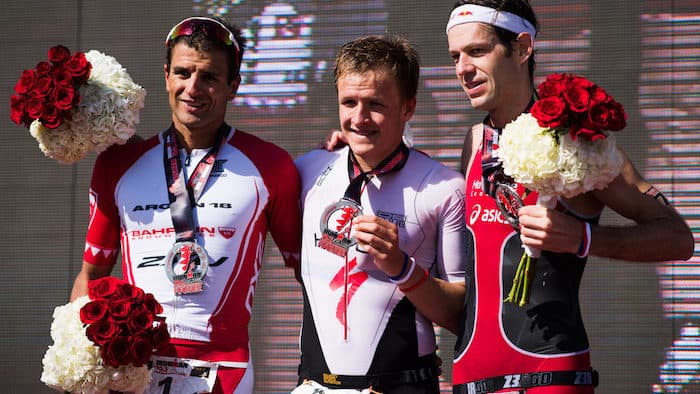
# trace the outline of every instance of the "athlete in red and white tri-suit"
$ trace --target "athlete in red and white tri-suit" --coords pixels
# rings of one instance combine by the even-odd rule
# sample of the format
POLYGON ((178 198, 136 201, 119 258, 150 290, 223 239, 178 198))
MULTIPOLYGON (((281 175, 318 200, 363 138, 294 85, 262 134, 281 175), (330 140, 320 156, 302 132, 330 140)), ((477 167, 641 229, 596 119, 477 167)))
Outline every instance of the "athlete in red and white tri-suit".
MULTIPOLYGON (((198 360, 219 362, 219 385, 229 394, 239 383, 252 389, 252 366, 249 362, 248 324, 251 314, 254 290, 260 269, 266 235, 270 231, 288 266, 298 267, 300 236, 299 177, 291 157, 282 149, 247 133, 232 128, 219 152, 205 188, 193 209, 197 243, 203 247, 209 258, 209 268, 203 280, 204 290, 200 293, 176 295, 164 268, 165 256, 175 242, 164 169, 164 150, 162 133, 142 142, 112 147, 99 156, 95 165, 90 191, 91 213, 84 256, 86 263, 101 265, 115 265, 121 241, 122 270, 125 280, 153 294, 162 305, 174 348, 164 355, 198 360), (224 369, 238 372, 221 374, 224 369)), ((208 150, 194 148, 188 158, 182 148, 182 158, 186 178, 208 150)))
MULTIPOLYGON (((528 305, 524 307, 504 302, 523 251, 519 235, 499 210, 493 198, 484 192, 480 148, 474 150, 474 157, 466 175, 466 213, 467 227, 474 240, 475 252, 474 267, 467 267, 466 278, 474 278, 472 283, 467 283, 466 305, 463 324, 456 347, 452 381, 455 386, 484 379, 506 376, 503 385, 516 387, 521 374, 558 371, 579 371, 579 383, 566 385, 550 385, 527 388, 527 393, 585 394, 593 392, 593 385, 589 383, 591 369, 588 342, 581 315, 578 297, 579 286, 587 258, 579 258, 572 254, 543 252, 537 264, 528 305)), ((523 201, 527 205, 536 203, 537 193, 532 192, 523 201)), ((523 185, 513 184, 521 197, 524 193, 523 185)), ((467 387, 455 387, 455 393, 468 393, 467 387)), ((493 392, 511 392, 516 389, 492 388, 493 392)), ((577 216, 581 220, 597 222, 598 217, 588 218, 577 216)))
MULTIPOLYGON (((321 226, 325 209, 342 199, 350 181, 348 166, 349 147, 332 152, 315 150, 297 159, 296 164, 302 179, 303 235, 301 271, 304 288, 304 321, 302 329, 300 379, 311 379, 333 388, 366 388, 371 384, 361 385, 365 376, 379 376, 374 388, 382 392, 399 393, 424 393, 437 391, 437 380, 435 358, 436 343, 432 323, 420 314, 406 297, 373 262, 373 257, 352 245, 345 258, 317 246, 322 235, 321 226), (420 376, 424 371, 425 379, 401 381, 397 376, 420 376), (389 382, 382 382, 381 375, 394 375, 389 382), (331 373, 335 382, 324 381, 331 373)), ((407 161, 402 169, 370 178, 360 197, 363 215, 374 215, 395 223, 398 228, 400 249, 416 260, 416 271, 424 267, 434 276, 453 282, 462 281, 467 260, 463 204, 464 177, 418 152, 411 149, 407 161)))

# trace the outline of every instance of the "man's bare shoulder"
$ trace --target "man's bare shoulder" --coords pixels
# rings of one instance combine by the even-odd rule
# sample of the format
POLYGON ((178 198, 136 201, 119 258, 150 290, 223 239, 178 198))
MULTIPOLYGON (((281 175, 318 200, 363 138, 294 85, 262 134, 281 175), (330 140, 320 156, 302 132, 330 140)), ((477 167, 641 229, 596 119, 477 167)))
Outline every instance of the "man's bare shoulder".
POLYGON ((480 148, 483 130, 483 125, 480 123, 472 125, 465 134, 465 138, 462 150, 461 165, 460 169, 463 174, 467 171, 476 151, 480 148))

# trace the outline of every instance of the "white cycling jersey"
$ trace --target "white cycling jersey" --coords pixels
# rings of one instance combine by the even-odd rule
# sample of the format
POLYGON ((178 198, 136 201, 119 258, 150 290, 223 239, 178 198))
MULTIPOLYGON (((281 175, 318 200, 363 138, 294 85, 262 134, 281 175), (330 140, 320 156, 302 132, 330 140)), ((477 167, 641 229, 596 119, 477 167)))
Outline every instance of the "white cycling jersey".
MULTIPOLYGON (((313 151, 297 159, 296 164, 302 179, 303 231, 301 272, 304 286, 305 306, 301 343, 302 359, 301 366, 302 378, 305 372, 359 375, 383 373, 388 368, 410 369, 416 366, 418 357, 434 354, 436 346, 432 323, 421 316, 393 283, 377 268, 369 255, 351 245, 346 259, 318 246, 324 211, 342 198, 349 183, 348 164, 348 147, 334 152, 313 151), (345 264, 349 270, 346 281, 345 264)), ((362 213, 379 216, 398 225, 400 248, 433 275, 451 281, 463 281, 466 259, 464 207, 464 179, 462 175, 449 169, 417 151, 410 150, 409 158, 402 169, 370 178, 361 195, 362 213)), ((340 224, 333 222, 326 225, 332 226, 340 224)))

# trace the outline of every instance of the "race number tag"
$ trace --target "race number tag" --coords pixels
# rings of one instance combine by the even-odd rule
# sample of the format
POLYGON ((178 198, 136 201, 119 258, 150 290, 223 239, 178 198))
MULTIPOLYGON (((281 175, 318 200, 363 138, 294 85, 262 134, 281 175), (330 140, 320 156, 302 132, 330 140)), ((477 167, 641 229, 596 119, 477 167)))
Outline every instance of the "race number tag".
POLYGON ((197 360, 180 358, 157 356, 152 356, 151 361, 151 381, 144 394, 188 394, 209 393, 213 390, 216 379, 218 364, 197 360))

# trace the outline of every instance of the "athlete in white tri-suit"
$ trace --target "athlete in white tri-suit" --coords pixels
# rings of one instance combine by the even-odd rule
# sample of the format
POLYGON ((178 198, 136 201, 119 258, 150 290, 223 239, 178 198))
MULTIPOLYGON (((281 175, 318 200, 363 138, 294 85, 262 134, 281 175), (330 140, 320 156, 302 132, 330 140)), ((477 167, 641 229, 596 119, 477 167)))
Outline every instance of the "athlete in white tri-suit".
POLYGON ((176 25, 167 37, 168 63, 165 67, 166 84, 173 113, 173 126, 147 140, 110 148, 98 156, 93 172, 90 194, 91 211, 83 267, 75 282, 72 298, 86 294, 88 280, 110 274, 121 250, 123 278, 150 293, 162 304, 172 345, 152 357, 152 383, 147 393, 178 392, 253 393, 253 375, 248 334, 254 291, 260 269, 267 231, 271 233, 288 266, 298 269, 300 236, 299 177, 291 157, 281 148, 227 125, 224 120, 227 103, 234 97, 240 78, 238 73, 243 46, 238 29, 209 18, 188 18, 176 25))
POLYGON ((348 146, 335 152, 313 151, 295 160, 302 179, 303 232, 301 274, 304 290, 304 318, 301 337, 300 385, 293 393, 325 392, 329 389, 351 392, 373 390, 384 393, 437 393, 439 370, 435 353, 436 343, 432 321, 440 322, 460 309, 459 302, 443 303, 446 282, 461 283, 450 288, 463 295, 463 278, 467 257, 466 233, 464 219, 464 178, 459 174, 434 161, 421 152, 408 148, 402 141, 403 129, 415 110, 419 69, 417 55, 408 42, 397 37, 364 37, 344 45, 337 56, 335 72, 341 128, 348 146))

